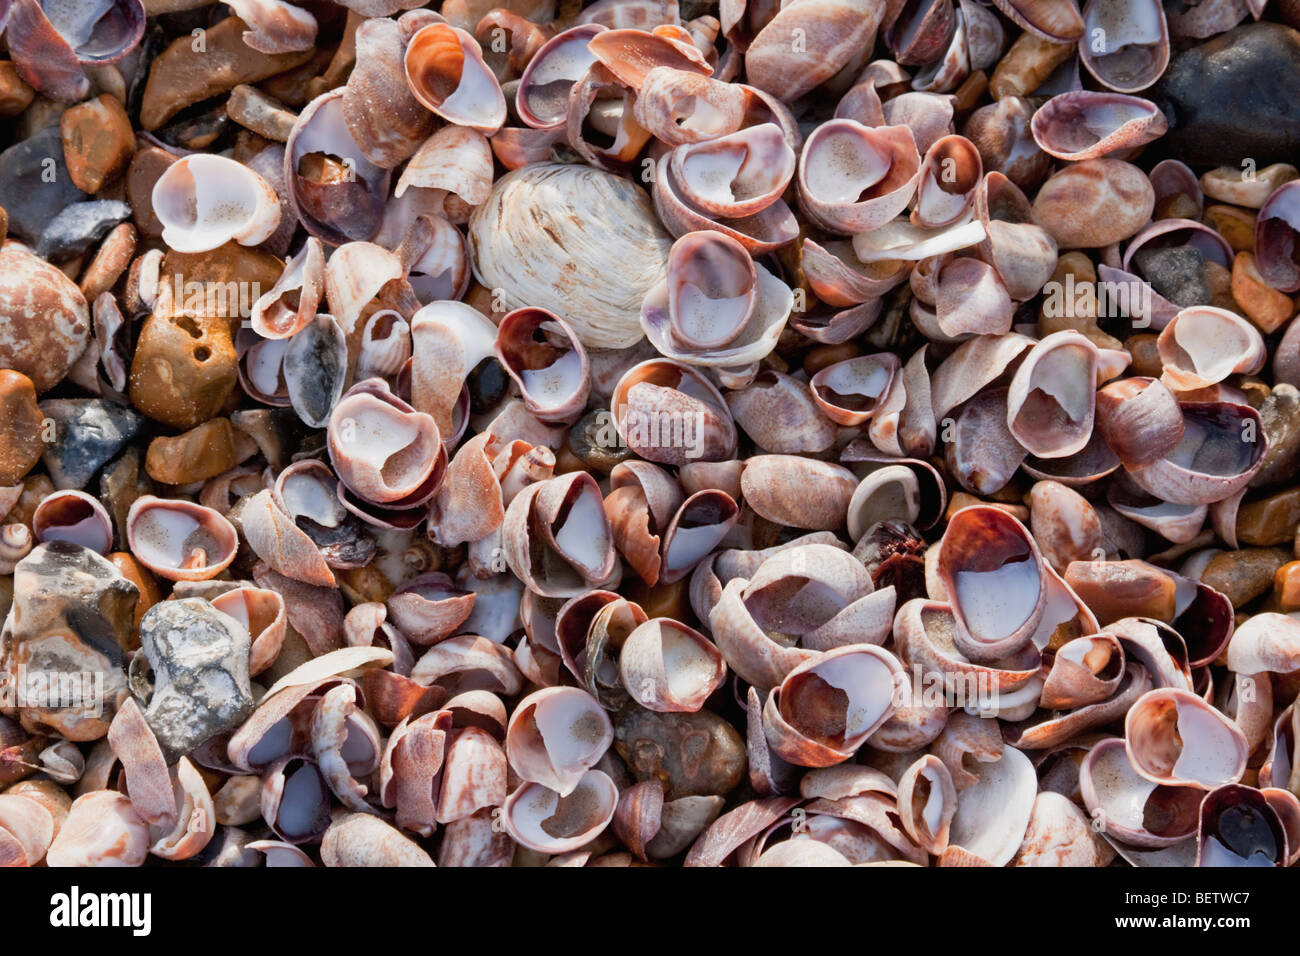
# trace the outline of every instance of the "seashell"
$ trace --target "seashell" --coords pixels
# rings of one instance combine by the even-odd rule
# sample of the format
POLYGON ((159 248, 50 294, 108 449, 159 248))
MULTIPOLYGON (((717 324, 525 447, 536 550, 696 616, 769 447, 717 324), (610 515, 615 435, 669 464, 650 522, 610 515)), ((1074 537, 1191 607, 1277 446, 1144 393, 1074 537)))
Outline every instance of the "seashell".
POLYGON ((1000 696, 1013 694, 1033 684, 1038 672, 1037 660, 1033 661, 1032 667, 1016 666, 1016 657, 988 665, 972 662, 959 650, 955 636, 957 627, 951 606, 944 603, 917 598, 904 603, 894 618, 895 647, 903 662, 915 668, 919 665, 927 674, 934 673, 943 676, 944 686, 954 693, 972 680, 985 682, 1000 696), (1013 666, 999 666, 1005 662, 1013 666))
POLYGON ((647 290, 664 276, 670 242, 657 224, 644 193, 626 181, 597 170, 540 163, 498 179, 487 202, 477 208, 469 224, 471 259, 476 277, 485 287, 503 290, 502 303, 511 308, 530 306, 544 308, 566 321, 587 348, 629 348, 642 337, 638 313, 647 290), (537 216, 542 216, 549 226, 541 231, 551 241, 539 242, 537 216), (606 262, 618 262, 618 269, 606 269, 606 262), (557 264, 566 263, 561 281, 557 264))
POLYGON ((446 455, 437 426, 431 416, 415 410, 393 394, 381 379, 371 379, 353 386, 335 406, 330 416, 327 434, 330 458, 342 484, 362 499, 393 509, 410 508, 424 503, 437 492, 446 468, 446 455))
POLYGON ((1128 151, 1156 140, 1167 132, 1168 124, 1162 112, 1149 100, 1117 93, 1078 90, 1054 96, 1034 114, 1031 129, 1035 140, 1044 152, 1065 161, 1080 161, 1128 151))
POLYGON ((1268 612, 1253 615, 1236 629, 1227 647, 1228 668, 1237 674, 1288 673, 1299 668, 1289 666, 1300 654, 1300 630, 1296 629, 1299 622, 1287 615, 1268 612))
POLYGON ((126 534, 131 553, 154 574, 171 581, 198 581, 213 578, 231 564, 238 550, 238 535, 229 521, 214 510, 179 499, 164 499, 145 494, 132 504, 127 517, 126 534))
POLYGON ((1008 389, 992 388, 982 392, 962 406, 955 419, 944 419, 952 422, 952 431, 944 447, 944 457, 953 475, 964 489, 976 495, 993 495, 1006 486, 1026 458, 1026 450, 1007 427, 1008 389))
POLYGON ((916 225, 929 228, 940 228, 958 223, 971 208, 983 177, 983 168, 981 156, 974 144, 963 136, 952 135, 939 138, 928 148, 921 166, 915 205, 911 214, 911 221, 916 225))
MULTIPOLYGON (((880 308, 879 299, 908 277, 909 269, 906 262, 899 260, 886 260, 868 263, 858 262, 849 241, 830 241, 820 244, 807 237, 802 244, 802 263, 805 279, 820 300, 831 306, 846 308, 866 303, 875 311, 863 311, 861 327, 855 332, 849 332, 842 341, 866 329, 878 316, 880 308)), ((805 315, 799 318, 799 329, 812 338, 811 331, 804 331, 809 318, 805 315)), ((823 333, 817 340, 836 345, 823 333)))
POLYGON ((167 860, 188 860, 202 852, 210 842, 216 830, 216 813, 212 797, 201 775, 188 758, 181 757, 176 766, 171 783, 176 811, 176 822, 172 828, 161 833, 162 828, 151 826, 150 835, 152 842, 149 853, 167 860))
POLYGON ((585 472, 576 472, 526 486, 509 504, 503 527, 504 556, 510 568, 530 590, 547 597, 571 597, 608 579, 614 571, 616 556, 600 493, 593 478, 585 472))
POLYGON ((1129 477, 1148 493, 1175 504, 1192 505, 1208 504, 1231 496, 1247 485, 1262 464, 1268 443, 1255 421, 1259 414, 1248 406, 1224 403, 1184 403, 1179 405, 1184 421, 1184 435, 1174 450, 1150 463, 1127 469, 1129 477), (1255 441, 1242 441, 1242 435, 1254 436, 1255 441))
POLYGON ((269 667, 279 655, 286 633, 287 623, 284 599, 280 594, 270 589, 241 587, 211 599, 212 607, 233 618, 248 630, 251 637, 249 672, 254 676, 269 667))
POLYGON ((1133 846, 1154 848, 1173 846, 1189 838, 1196 830, 1199 808, 1205 792, 1195 787, 1175 786, 1153 782, 1138 774, 1130 761, 1122 739, 1105 738, 1092 746, 1079 768, 1079 783, 1082 797, 1090 814, 1101 822, 1106 834, 1133 846))
POLYGON ((832 649, 792 669, 768 698, 763 711, 763 724, 770 747, 783 759, 800 766, 829 766, 847 760, 890 715, 894 708, 894 684, 903 669, 894 656, 875 645, 850 645, 832 649))
POLYGON ((874 355, 862 356, 829 365, 819 371, 811 378, 809 385, 814 401, 822 412, 836 424, 847 426, 859 425, 868 421, 888 393, 899 370, 899 359, 891 353, 881 353, 874 355))
POLYGON ((230 8, 250 29, 243 32, 243 42, 252 49, 269 54, 285 53, 313 49, 317 32, 317 24, 315 18, 305 10, 280 0, 237 0, 230 8))
POLYGON ((901 66, 921 66, 931 62, 946 48, 956 27, 957 19, 956 8, 951 0, 925 0, 905 5, 883 33, 882 40, 901 66))
POLYGON ((702 76, 698 72, 657 65, 645 75, 633 105, 633 115, 639 126, 667 145, 673 147, 700 142, 735 133, 743 123, 748 100, 745 92, 741 87, 702 76))
POLYGON ((993 103, 975 110, 966 121, 963 134, 975 144, 980 153, 986 171, 1002 173, 1020 189, 1033 189, 1046 178, 1052 167, 1051 158, 1039 148, 1032 134, 1032 117, 1037 109, 1023 96, 1007 95, 993 103))
POLYGON ((1096 428, 1108 445, 1125 465, 1141 466, 1159 459, 1176 449, 1183 438, 1185 430, 1183 415, 1173 395, 1161 381, 1147 378, 1135 377, 1109 382, 1096 393, 1096 428))
MULTIPOLYGON (((407 234, 398 250, 408 271, 407 280, 416 297, 420 299, 443 300, 465 293, 470 282, 470 268, 463 234, 441 216, 420 216, 407 234)), ((384 326, 391 332, 381 348, 385 354, 391 349, 403 354, 399 362, 396 356, 368 359, 378 368, 399 369, 409 355, 410 343, 405 320, 399 325, 384 326)), ((376 346, 363 337, 362 352, 376 346)), ((372 316, 368 323, 383 321, 372 316)))
POLYGON ((512 311, 502 318, 497 331, 495 350, 499 362, 518 387, 528 411, 541 420, 550 423, 571 420, 585 408, 589 390, 590 371, 585 350, 575 334, 564 321, 546 310, 525 308, 512 311))
POLYGON ((467 377, 479 363, 493 354, 498 329, 478 311, 463 303, 440 300, 424 306, 411 319, 413 360, 411 387, 412 406, 433 418, 440 434, 452 435, 455 431, 453 416, 467 377))
POLYGON ((515 107, 520 119, 531 128, 539 130, 557 129, 565 125, 571 89, 578 83, 597 60, 595 53, 589 49, 589 41, 607 28, 599 23, 583 23, 560 32, 543 44, 533 56, 521 76, 515 95, 515 107))
POLYGON ((264 771, 261 798, 262 816, 278 836, 287 843, 298 844, 316 841, 324 835, 330 824, 329 808, 330 802, 329 791, 325 780, 314 761, 303 757, 289 757, 275 761, 264 771))
POLYGON ((506 118, 506 104, 496 77, 484 62, 481 47, 472 35, 449 24, 434 22, 423 27, 411 37, 407 45, 404 59, 407 81, 416 99, 431 111, 449 122, 468 127, 490 135, 502 126, 506 118))
POLYGON ((393 20, 374 18, 362 21, 355 30, 356 64, 347 80, 342 99, 343 114, 353 139, 369 161, 382 168, 391 169, 412 156, 433 130, 436 122, 422 103, 415 98, 407 79, 404 52, 405 44, 401 28, 393 20))
POLYGON ((487 139, 475 130, 458 126, 447 126, 433 134, 419 146, 400 176, 394 192, 400 198, 411 188, 443 190, 458 197, 469 206, 480 206, 488 197, 492 184, 492 155, 487 139))
POLYGON ((563 795, 538 783, 526 782, 508 796, 502 809, 502 822, 510 836, 521 845, 542 853, 564 853, 587 844, 604 830, 614 818, 618 799, 618 790, 612 780, 600 770, 585 771, 570 794, 563 795))
POLYGON ((696 712, 725 679, 726 665, 719 650, 703 635, 679 622, 663 618, 655 618, 640 624, 625 639, 619 657, 619 672, 623 685, 638 704, 651 710, 663 712, 696 712))
POLYGON ((135 811, 144 822, 165 832, 175 826, 177 819, 177 806, 163 753, 139 706, 134 699, 126 699, 118 709, 109 728, 107 738, 116 757, 121 761, 127 794, 135 811))
POLYGON ((1230 311, 1206 306, 1181 310, 1160 333, 1157 344, 1164 369, 1162 381, 1172 389, 1188 391, 1213 385, 1233 374, 1253 374, 1262 368, 1266 357, 1266 351, 1262 337, 1253 325, 1230 311))
POLYGON ((957 808, 957 794, 950 774, 942 762, 934 755, 926 755, 911 765, 900 780, 898 787, 898 808, 903 827, 911 838, 929 853, 940 855, 947 847, 951 820, 957 808))
POLYGON ((1189 691, 1165 688, 1148 691, 1130 709, 1125 719, 1125 748, 1134 770, 1143 777, 1157 784, 1189 786, 1207 790, 1239 780, 1246 767, 1247 745, 1241 731, 1217 710, 1189 691))
POLYGON ((0 794, 0 866, 35 866, 43 859, 56 833, 54 816, 44 805, 29 797, 13 793, 0 794))
POLYGON ((431 572, 416 577, 400 586, 388 599, 387 607, 393 623, 405 637, 416 644, 424 646, 435 644, 449 637, 467 620, 475 602, 475 596, 454 587, 450 578, 441 572, 431 572))
POLYGON ((1099 0, 1087 0, 1083 10, 1083 33, 1078 42, 1079 60, 1096 79, 1110 89, 1123 93, 1134 93, 1151 85, 1164 74, 1170 59, 1170 36, 1164 8, 1157 0, 1126 0, 1121 4, 1113 4, 1099 0))
POLYGON ((916 191, 921 173, 921 158, 911 130, 902 126, 865 127, 851 120, 838 119, 822 123, 805 142, 800 159, 797 182, 801 207, 814 222, 830 231, 845 234, 867 232, 885 225, 906 208, 916 191))
POLYGON ((1155 686, 1191 690, 1192 684, 1186 644, 1177 632, 1160 622, 1134 618, 1126 618, 1107 626, 1107 632, 1116 634, 1129 659, 1141 664, 1149 673, 1155 686))
MULTIPOLYGON (((762 451, 777 454, 815 453, 825 451, 835 442, 836 426, 822 415, 806 384, 779 372, 763 368, 746 388, 728 392, 726 402, 736 424, 762 451)), ((694 468, 704 463, 687 463, 682 470, 694 468)), ((739 496, 738 480, 733 498, 739 496)))
POLYGON ((619 379, 611 398, 611 414, 619 437, 626 446, 648 460, 670 465, 680 465, 692 460, 721 461, 732 458, 736 445, 736 432, 729 413, 719 392, 703 375, 692 367, 665 359, 652 359, 633 366, 619 379))
POLYGON ((358 692, 355 686, 340 684, 327 691, 316 706, 311 723, 311 733, 313 752, 321 772, 333 792, 347 808, 367 813, 370 808, 365 799, 369 789, 356 778, 365 778, 379 768, 381 754, 380 733, 373 719, 366 713, 358 709, 358 692))
POLYGON ((342 395, 347 371, 348 348, 345 334, 331 315, 319 314, 289 339, 281 362, 281 371, 291 406, 305 424, 314 428, 325 428, 330 420, 330 414, 342 395))
POLYGON ((790 455, 759 455, 748 459, 741 477, 742 493, 746 502, 756 513, 769 520, 794 527, 812 530, 832 530, 842 526, 846 519, 847 507, 857 483, 851 472, 838 465, 790 455))
POLYGON ((1098 354, 1095 345, 1081 334, 1069 330, 1050 334, 1031 349, 1012 378, 1007 397, 1007 428, 1029 452, 1041 458, 1061 458, 1077 453, 1086 446, 1093 427, 1098 354))
POLYGON ((589 772, 613 741, 613 729, 605 712, 590 695, 576 688, 551 687, 528 695, 516 707, 511 716, 506 738, 506 754, 511 766, 522 779, 541 785, 564 798, 582 788, 589 772))
POLYGON ((108 789, 84 793, 74 800, 66 818, 50 845, 45 857, 47 865, 54 867, 79 866, 141 866, 146 859, 150 844, 148 825, 136 814, 129 799, 123 794, 108 789))
POLYGON ((706 215, 735 219, 753 215, 776 203, 793 176, 796 165, 796 157, 780 127, 772 122, 747 127, 730 134, 696 143, 683 144, 670 152, 669 163, 678 191, 684 200, 706 215))
POLYGON ((269 184, 245 165, 220 156, 201 154, 185 157, 170 165, 154 185, 151 199, 153 208, 163 227, 162 240, 175 251, 194 253, 212 250, 232 240, 248 246, 258 245, 273 234, 281 221, 279 199, 269 184))
POLYGON ((325 866, 332 867, 434 867, 434 862, 425 851, 395 828, 372 814, 354 812, 341 815, 324 829, 321 844, 321 859, 325 866))
POLYGON ((348 126, 344 109, 344 91, 336 89, 322 94, 305 106, 299 115, 285 145, 284 178, 291 207, 307 232, 326 244, 334 245, 371 239, 381 226, 391 172, 372 163, 357 144, 348 126))
POLYGON ((252 329, 264 339, 290 339, 313 321, 324 290, 325 260, 320 240, 309 236, 299 253, 288 261, 280 277, 272 288, 255 302, 250 317, 252 329))
POLYGON ((793 305, 793 292, 763 267, 754 263, 741 243, 723 233, 707 230, 684 234, 670 249, 667 278, 649 289, 642 307, 641 324, 649 340, 665 357, 694 365, 737 367, 761 360, 772 351, 793 305))
MULTIPOLYGON (((924 332, 933 331, 931 338, 950 341, 974 334, 997 335, 1010 331, 1013 309, 1011 298, 993 266, 974 258, 957 258, 939 266, 932 324, 925 326, 920 296, 914 297, 912 304, 912 318, 924 332)), ((914 286, 923 274, 923 263, 911 274, 914 286)))
POLYGON ((1290 864, 1289 834, 1275 806, 1263 792, 1252 787, 1229 784, 1213 789, 1201 803, 1197 833, 1197 854, 1196 865, 1209 867, 1270 865, 1281 867, 1290 864))
POLYGON ((31 517, 31 532, 37 543, 56 540, 69 541, 105 555, 111 550, 113 539, 113 525, 107 512, 97 499, 78 490, 67 490, 53 493, 42 500, 31 517))
POLYGON ((626 173, 651 136, 636 120, 633 108, 634 93, 619 84, 605 67, 594 63, 581 80, 572 87, 564 131, 570 146, 591 165, 615 173, 626 173), (600 145, 598 137, 587 137, 588 125, 607 138, 608 145, 600 145))
POLYGON ((901 219, 890 222, 866 232, 858 232, 852 239, 854 251, 860 262, 867 264, 888 260, 917 261, 959 250, 982 242, 987 234, 979 220, 937 230, 923 229, 901 219))
POLYGON ((956 811, 949 828, 949 850, 959 847, 995 866, 1006 865, 1020 847, 1028 826, 1037 792, 1037 778, 1031 761, 1017 748, 1005 745, 997 756, 978 764, 975 780, 961 790, 956 811))
POLYGON ((954 636, 957 648, 974 662, 987 662, 1007 657, 1027 645, 1043 616, 1048 592, 1042 558, 1034 539, 1021 523, 1000 509, 981 505, 962 509, 952 516, 940 544, 937 574, 950 598, 957 627, 954 636))
POLYGON ((1134 236, 1149 221, 1154 205, 1154 192, 1147 177, 1136 167, 1116 159, 1089 159, 1071 165, 1049 178, 1040 190, 1033 204, 1034 217, 1063 249, 1103 247, 1134 236), (1100 209, 1108 210, 1112 215, 1100 217, 1094 213, 1100 209))
POLYGON ((744 63, 748 82, 785 102, 793 101, 828 80, 853 61, 854 57, 871 48, 885 11, 878 5, 857 0, 819 0, 801 10, 782 9, 759 30, 745 52, 744 63), (800 36, 805 39, 798 51, 792 49, 791 36, 800 36))

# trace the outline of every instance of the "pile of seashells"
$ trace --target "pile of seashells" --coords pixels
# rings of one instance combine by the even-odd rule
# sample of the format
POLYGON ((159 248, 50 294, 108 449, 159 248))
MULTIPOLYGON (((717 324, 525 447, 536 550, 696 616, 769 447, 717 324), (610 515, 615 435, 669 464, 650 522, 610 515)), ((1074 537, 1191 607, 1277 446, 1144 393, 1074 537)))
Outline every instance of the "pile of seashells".
POLYGON ((1300 858, 1300 319, 1300 12, 1293 0, 493 0, 0 0, 7 59, 0 60, 0 577, 0 865, 412 866, 1290 865, 1300 858))

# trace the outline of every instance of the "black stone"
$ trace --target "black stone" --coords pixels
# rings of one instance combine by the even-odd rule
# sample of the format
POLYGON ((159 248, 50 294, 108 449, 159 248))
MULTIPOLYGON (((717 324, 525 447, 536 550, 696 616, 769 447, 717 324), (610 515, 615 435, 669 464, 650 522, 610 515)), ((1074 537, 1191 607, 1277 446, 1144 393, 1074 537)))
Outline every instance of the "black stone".
POLYGON ((1170 155, 1191 165, 1240 167, 1245 159, 1253 160, 1258 168, 1277 162, 1293 162, 1300 151, 1300 33, 1279 23, 1261 22, 1239 27, 1178 54, 1151 95, 1169 119, 1170 131, 1159 143, 1170 155))
POLYGON ((44 228, 35 249, 37 255, 54 262, 66 261, 82 254, 101 241, 115 226, 131 217, 131 207, 124 202, 113 200, 97 200, 74 203, 63 208, 44 228))
POLYGON ((64 161, 64 153, 58 124, 43 130, 0 153, 0 204, 8 214, 10 232, 29 244, 35 244, 52 218, 67 206, 84 199, 85 195, 73 183, 64 161))
POLYGON ((83 489, 98 470, 115 456, 139 431, 144 418, 133 410, 101 399, 56 399, 41 403, 42 414, 52 420, 54 428, 53 440, 47 442, 43 460, 57 489, 83 489))

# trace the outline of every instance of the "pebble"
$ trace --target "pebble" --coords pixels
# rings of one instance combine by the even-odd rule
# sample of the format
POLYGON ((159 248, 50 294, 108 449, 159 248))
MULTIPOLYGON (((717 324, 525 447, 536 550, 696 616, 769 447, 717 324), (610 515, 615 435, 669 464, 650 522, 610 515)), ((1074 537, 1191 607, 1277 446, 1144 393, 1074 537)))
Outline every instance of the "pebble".
POLYGON ((73 181, 80 190, 91 194, 98 193, 103 186, 126 169, 136 146, 135 135, 129 118, 121 102, 115 97, 106 93, 93 100, 86 101, 70 108, 62 115, 60 126, 65 162, 73 181))
POLYGON ((30 732, 48 732, 50 728, 74 741, 90 741, 104 736, 126 689, 123 649, 129 642, 138 590, 112 563, 94 551, 69 542, 55 541, 40 544, 17 564, 14 574, 14 605, 0 640, 7 651, 5 669, 0 674, 0 687, 15 692, 16 666, 22 662, 47 672, 66 673, 82 686, 87 676, 93 682, 89 692, 101 692, 99 708, 67 707, 43 708, 37 702, 18 707, 19 719, 30 732))
POLYGON ((249 27, 237 17, 231 16, 208 28, 204 33, 205 49, 201 56, 193 51, 193 38, 187 34, 176 39, 153 61, 140 105, 140 122, 144 129, 154 131, 185 107, 229 91, 239 84, 254 83, 291 69, 310 60, 315 53, 315 49, 279 54, 261 54, 244 43, 243 34, 249 27))
POLYGON ((101 240, 118 224, 131 217, 131 209, 127 203, 116 200, 96 200, 74 203, 63 208, 45 227, 34 250, 40 256, 58 263, 81 255, 101 240))
POLYGON ((202 598, 167 599, 148 610, 139 626, 141 650, 152 671, 152 694, 141 695, 142 676, 134 659, 131 671, 132 687, 145 704, 145 717, 165 752, 172 757, 190 753, 203 741, 238 726, 252 713, 253 703, 248 670, 250 643, 248 631, 202 598))
POLYGON ((1256 214, 1251 211, 1228 205, 1213 204, 1206 207, 1203 218, 1204 223, 1221 235, 1235 252, 1249 251, 1253 253, 1255 240, 1256 214))
POLYGON ((1289 613, 1300 609, 1300 561, 1290 561, 1279 568, 1274 577, 1273 585, 1275 598, 1282 613, 1289 613))
POLYGON ((162 175, 179 157, 155 146, 147 146, 138 150, 131 159, 127 174, 126 192, 136 226, 145 237, 159 239, 163 228, 152 207, 152 191, 155 184, 162 175))
POLYGON ((156 494, 159 489, 143 470, 141 460, 142 450, 133 444, 114 460, 104 467, 100 476, 98 496, 114 523, 117 547, 122 548, 127 546, 125 531, 127 515, 132 504, 140 497, 147 494, 156 494))
POLYGON ((111 290, 129 267, 137 246, 138 236, 136 228, 132 223, 123 222, 110 231, 81 277, 79 286, 88 303, 94 303, 100 294, 111 290))
POLYGON ((19 115, 30 105, 35 96, 35 90, 19 77, 11 60, 0 61, 0 117, 11 117, 19 115))
POLYGON ((283 104, 252 86, 242 84, 234 87, 226 104, 226 110, 230 118, 247 129, 276 142, 286 142, 298 115, 286 108, 283 104))
POLYGON ((1300 488, 1292 488, 1269 497, 1241 505, 1237 514, 1236 533, 1238 540, 1246 544, 1260 546, 1272 546, 1292 543, 1300 522, 1300 488))
POLYGON ((1230 166, 1240 170, 1244 159, 1252 159, 1259 167, 1278 162, 1292 162, 1300 151, 1300 33, 1279 23, 1261 22, 1239 27, 1176 55, 1160 83, 1148 94, 1163 110, 1170 121, 1170 132, 1160 141, 1170 154, 1190 165, 1230 166))
POLYGON ((41 404, 41 413, 53 422, 53 440, 46 443, 43 455, 45 466, 56 487, 61 490, 85 488, 98 470, 115 457, 139 430, 144 418, 132 410, 104 399, 54 399, 41 404))
POLYGON ((36 401, 36 392, 30 377, 10 369, 0 369, 0 420, 4 425, 0 432, 0 486, 17 485, 40 459, 44 446, 42 439, 42 413, 36 401))
POLYGON ((85 298, 77 287, 62 271, 15 244, 0 246, 0 367, 15 369, 30 377, 38 394, 47 391, 61 380, 85 348, 91 333, 90 315, 85 298))
POLYGON ((145 469, 149 477, 163 484, 182 485, 200 481, 219 475, 233 467, 237 459, 233 434, 230 421, 225 418, 214 418, 177 436, 155 438, 149 445, 145 461, 145 469))
POLYGON ((1239 608, 1271 589, 1277 571, 1287 562, 1289 556, 1286 551, 1270 548, 1245 548, 1220 554, 1211 560, 1201 575, 1201 581, 1227 596, 1234 608, 1239 608))
POLYGON ((38 131, 0 154, 0 203, 7 211, 9 232, 34 245, 51 218, 68 205, 86 198, 84 193, 76 187, 65 164, 58 124, 38 131))
POLYGON ((179 429, 188 429, 212 418, 220 412, 238 382, 237 359, 227 321, 221 318, 170 317, 156 313, 147 319, 141 331, 131 366, 129 388, 131 401, 138 410, 150 418, 179 429))
POLYGON ((1265 487, 1275 483, 1295 481, 1296 469, 1300 466, 1300 391, 1290 384, 1282 383, 1275 386, 1258 409, 1264 431, 1269 443, 1261 467, 1250 483, 1250 487, 1265 487))
POLYGON ((664 783, 666 800, 693 795, 725 795, 740 783, 747 767, 746 744, 729 722, 706 710, 693 713, 658 713, 636 707, 629 707, 615 716, 615 747, 639 782, 656 777, 664 783))
POLYGON ((1143 278, 1147 280, 1155 291, 1176 305, 1184 308, 1196 305, 1208 304, 1213 296, 1206 270, 1206 260, 1201 251, 1191 246, 1182 246, 1162 248, 1147 246, 1137 251, 1133 258, 1143 278))
POLYGON ((1241 250, 1234 258, 1231 281, 1232 295, 1241 312, 1265 335, 1275 331, 1295 313, 1295 305, 1287 295, 1267 285, 1258 273, 1254 253, 1241 250))

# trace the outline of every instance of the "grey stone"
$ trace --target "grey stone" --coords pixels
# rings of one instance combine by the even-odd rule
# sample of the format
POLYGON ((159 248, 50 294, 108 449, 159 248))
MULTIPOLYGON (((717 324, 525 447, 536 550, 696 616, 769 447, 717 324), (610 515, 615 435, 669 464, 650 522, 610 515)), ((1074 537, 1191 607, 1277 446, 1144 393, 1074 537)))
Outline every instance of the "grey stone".
POLYGON ((1263 430, 1269 443, 1261 468, 1250 482, 1251 488, 1263 487, 1280 482, 1293 483, 1300 464, 1300 391, 1288 384, 1280 384, 1275 386, 1259 408, 1263 430))
POLYGON ((4 206, 9 218, 9 231, 29 244, 35 244, 51 219, 70 204, 84 199, 85 195, 74 185, 64 162, 64 154, 58 122, 0 153, 0 206, 4 206))
POLYGON ((57 489, 83 489, 98 470, 115 456, 138 433, 144 418, 133 410, 102 399, 56 399, 43 402, 40 406, 42 413, 54 422, 53 440, 48 442, 42 458, 57 489))
POLYGON ((39 256, 53 262, 61 262, 83 254, 100 241, 115 226, 132 216, 129 204, 115 200, 96 200, 69 204, 50 220, 42 231, 35 250, 39 256))
POLYGON ((143 699, 146 719, 170 759, 188 754, 208 738, 235 728, 252 713, 253 703, 248 670, 250 639, 248 630, 201 598, 167 599, 148 610, 140 624, 141 650, 153 672, 153 689, 149 693, 138 654, 131 666, 132 689, 143 699))
POLYGON ((1165 248, 1143 248, 1136 253, 1133 260, 1154 290, 1176 305, 1183 308, 1211 303, 1213 296, 1206 269, 1206 260, 1201 251, 1191 246, 1178 246, 1165 248))

